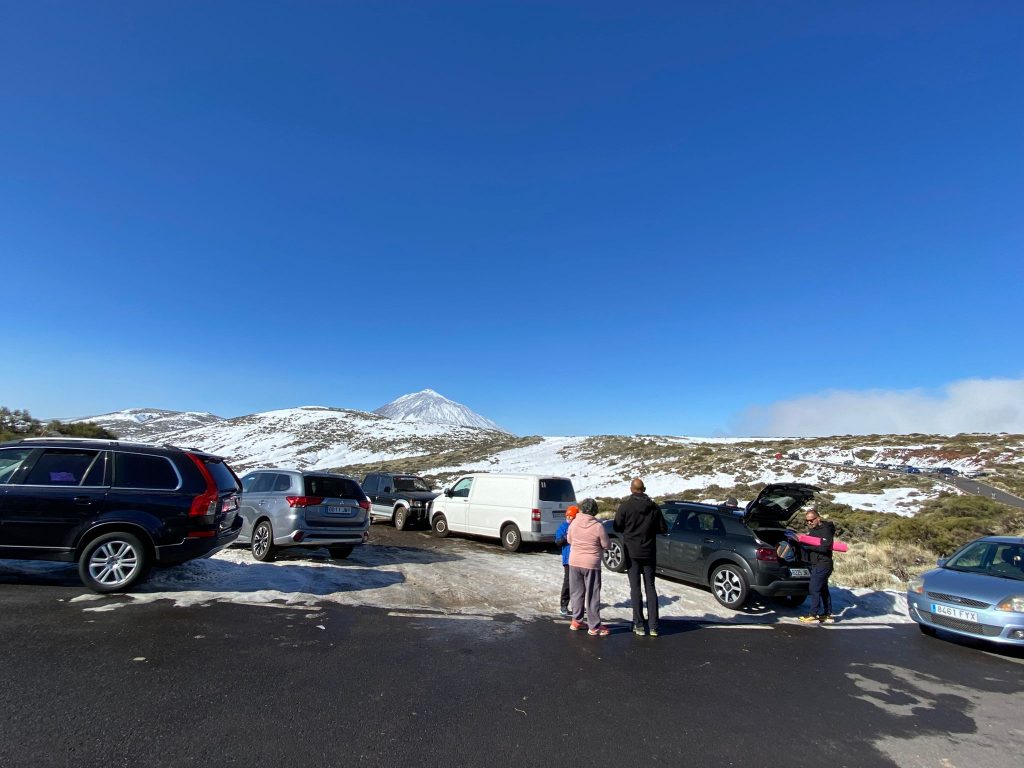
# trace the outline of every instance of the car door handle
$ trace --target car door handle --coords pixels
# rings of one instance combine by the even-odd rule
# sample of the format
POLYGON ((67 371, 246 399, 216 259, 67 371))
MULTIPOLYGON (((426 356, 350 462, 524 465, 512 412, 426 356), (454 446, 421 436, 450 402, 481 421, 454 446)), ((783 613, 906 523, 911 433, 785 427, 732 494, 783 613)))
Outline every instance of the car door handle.
POLYGON ((711 538, 704 538, 702 541, 709 544, 716 543, 716 540, 711 538))
POLYGON ((94 497, 88 496, 77 496, 73 498, 73 503, 77 505, 82 505, 87 506, 92 504, 94 500, 94 497))

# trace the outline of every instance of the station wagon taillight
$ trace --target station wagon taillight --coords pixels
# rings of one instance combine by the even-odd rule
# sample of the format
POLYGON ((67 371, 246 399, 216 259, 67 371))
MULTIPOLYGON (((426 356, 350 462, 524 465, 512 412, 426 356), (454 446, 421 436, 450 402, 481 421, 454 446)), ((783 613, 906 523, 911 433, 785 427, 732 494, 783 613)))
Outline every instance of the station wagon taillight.
POLYGON ((755 554, 757 560, 761 561, 776 562, 778 561, 778 554, 774 548, 768 547, 758 547, 755 554))
POLYGON ((541 522, 541 509, 532 509, 531 514, 531 520, 534 522, 541 522))
POLYGON ((217 512, 219 492, 216 484, 210 472, 201 458, 191 453, 184 454, 195 464, 204 479, 206 486, 205 491, 194 498, 190 506, 189 517, 215 516, 217 512))
POLYGON ((287 496, 286 500, 289 506, 293 508, 300 507, 315 506, 320 505, 323 501, 325 497, 309 496, 287 496))

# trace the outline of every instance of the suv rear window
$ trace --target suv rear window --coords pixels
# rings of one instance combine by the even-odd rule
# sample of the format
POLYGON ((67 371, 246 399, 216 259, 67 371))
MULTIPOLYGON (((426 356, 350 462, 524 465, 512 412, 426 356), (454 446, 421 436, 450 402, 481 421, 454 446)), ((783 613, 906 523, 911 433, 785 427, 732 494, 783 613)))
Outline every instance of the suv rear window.
POLYGON ((336 477, 314 476, 305 476, 304 481, 304 495, 309 496, 332 498, 339 498, 363 500, 365 496, 358 483, 351 479, 336 477))
POLYGON ((138 489, 172 490, 177 488, 180 483, 178 476, 169 459, 161 456, 116 452, 114 456, 114 487, 138 489))
POLYGON ((571 481, 567 479, 548 478, 540 480, 540 500, 548 502, 572 502, 576 501, 574 490, 571 481))
POLYGON ((210 473, 220 492, 239 491, 239 484, 234 474, 224 462, 208 460, 204 459, 204 463, 207 469, 210 473))

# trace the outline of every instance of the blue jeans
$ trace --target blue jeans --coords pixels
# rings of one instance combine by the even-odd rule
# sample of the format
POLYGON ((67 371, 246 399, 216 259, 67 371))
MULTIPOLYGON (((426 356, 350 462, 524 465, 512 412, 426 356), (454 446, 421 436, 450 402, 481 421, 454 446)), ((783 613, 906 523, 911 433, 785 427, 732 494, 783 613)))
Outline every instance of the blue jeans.
POLYGON ((833 568, 832 563, 816 566, 811 569, 809 588, 810 600, 810 614, 815 616, 830 615, 832 611, 831 599, 828 584, 833 568))

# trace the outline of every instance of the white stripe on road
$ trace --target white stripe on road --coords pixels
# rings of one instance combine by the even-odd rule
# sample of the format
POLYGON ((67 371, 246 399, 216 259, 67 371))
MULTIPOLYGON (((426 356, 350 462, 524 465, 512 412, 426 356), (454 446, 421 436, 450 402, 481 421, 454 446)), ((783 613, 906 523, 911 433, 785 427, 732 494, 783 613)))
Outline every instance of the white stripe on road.
POLYGON ((415 613, 391 611, 386 615, 395 617, 433 619, 458 620, 492 621, 494 617, 479 615, 452 614, 432 613, 415 613))

